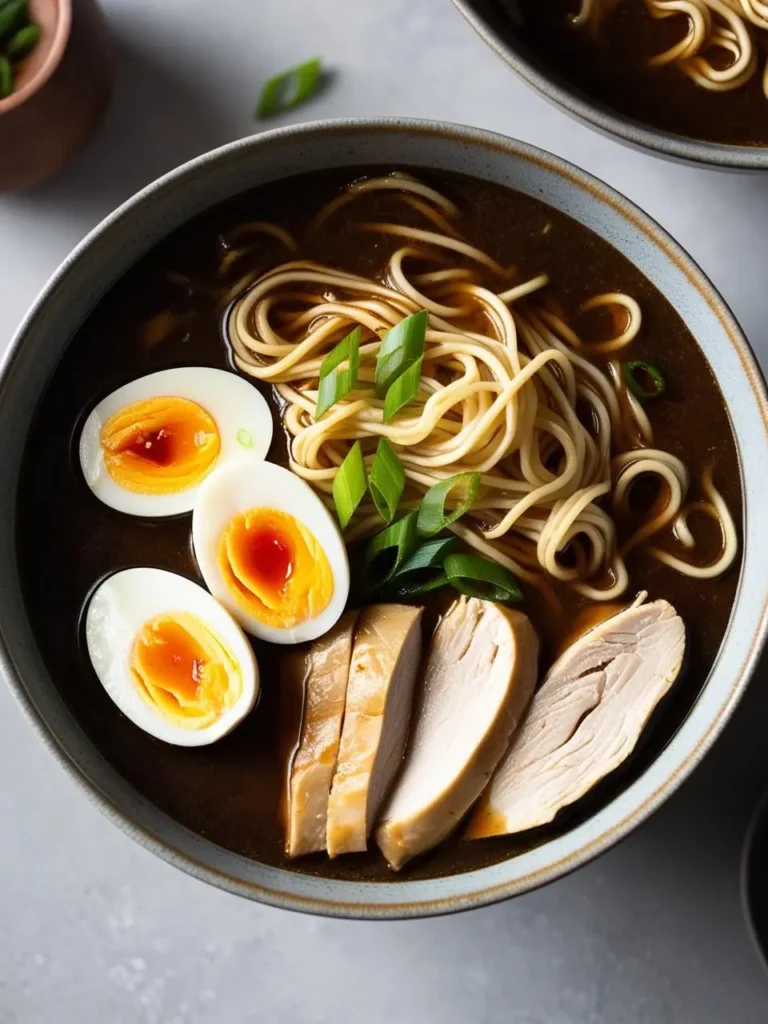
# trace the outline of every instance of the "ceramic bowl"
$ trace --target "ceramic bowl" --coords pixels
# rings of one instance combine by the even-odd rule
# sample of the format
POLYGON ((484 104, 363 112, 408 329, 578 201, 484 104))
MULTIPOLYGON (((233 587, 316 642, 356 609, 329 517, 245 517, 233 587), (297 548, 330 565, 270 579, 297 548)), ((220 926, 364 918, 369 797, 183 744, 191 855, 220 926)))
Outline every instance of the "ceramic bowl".
POLYGON ((455 5, 484 41, 523 79, 546 98, 597 130, 629 145, 651 151, 658 155, 707 166, 749 170, 768 170, 768 147, 726 145, 694 139, 660 130, 648 124, 631 119, 586 94, 561 76, 527 47, 518 37, 504 8, 506 0, 452 0, 455 5))
POLYGON ((82 242, 51 279, 13 339, 0 376, 0 654, 10 684, 43 741, 70 775, 117 825, 171 863, 229 891, 281 907, 340 916, 374 918, 413 917, 477 907, 533 889, 576 868, 617 842, 659 806, 695 767, 720 732, 746 686, 764 638, 768 605, 768 517, 764 515, 765 467, 768 462, 768 402, 757 364, 733 317, 698 267, 648 216, 601 182, 550 154, 506 138, 458 126, 402 120, 324 122, 277 130, 233 143, 190 162, 149 186, 111 215, 82 242), (186 220, 241 191, 302 171, 376 164, 389 168, 397 165, 463 173, 522 191, 570 215, 624 253, 671 302, 698 340, 718 380, 730 412, 740 458, 745 511, 742 533, 746 549, 734 612, 719 656, 686 720, 646 771, 585 822, 521 855, 486 868, 439 879, 370 883, 328 880, 269 867, 224 850, 172 820, 131 787, 97 751, 60 696, 44 666, 22 602, 15 547, 16 489, 24 444, 37 403, 61 355, 83 318, 126 269, 186 220))
POLYGON ((40 41, 28 59, 21 64, 14 90, 7 98, 0 100, 0 190, 24 189, 40 184, 65 165, 90 136, 100 120, 110 94, 112 67, 111 48, 102 14, 95 0, 29 0, 30 18, 43 29, 40 41))

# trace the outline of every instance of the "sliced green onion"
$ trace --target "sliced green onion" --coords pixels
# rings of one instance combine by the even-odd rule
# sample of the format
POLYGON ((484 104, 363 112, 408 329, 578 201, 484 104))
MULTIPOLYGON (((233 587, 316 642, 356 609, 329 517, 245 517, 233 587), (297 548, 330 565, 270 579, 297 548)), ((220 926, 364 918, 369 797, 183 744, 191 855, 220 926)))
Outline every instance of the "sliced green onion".
POLYGON ((356 386, 359 366, 359 348, 361 332, 359 326, 343 339, 325 358, 321 364, 315 415, 315 419, 319 420, 325 412, 344 397, 356 386), (342 362, 348 362, 348 368, 340 371, 339 367, 342 362))
POLYGON ((464 472, 445 479, 428 490, 423 499, 418 514, 418 532, 421 537, 433 537, 465 514, 475 500, 479 491, 481 480, 480 474, 475 472, 464 472), (450 493, 456 489, 463 490, 464 494, 452 510, 446 511, 446 502, 450 493))
POLYGON ((469 596, 497 602, 516 602, 522 600, 522 594, 516 579, 510 571, 500 564, 474 554, 450 554, 444 560, 444 571, 449 583, 460 592, 469 596))
POLYGON ((29 24, 16 32, 10 39, 6 48, 6 54, 8 58, 15 61, 19 61, 28 56, 37 45, 42 35, 42 28, 37 24, 29 24))
POLYGON ((455 553, 459 543, 458 537, 446 537, 432 540, 421 545, 399 568, 398 574, 404 574, 437 567, 442 567, 445 559, 450 554, 455 553))
POLYGON ((388 440, 382 437, 378 443, 377 451, 372 464, 370 474, 370 490, 379 515, 388 523, 392 522, 405 486, 406 478, 402 465, 394 449, 388 440))
POLYGON ((399 576, 395 576, 385 587, 381 594, 388 599, 409 599, 418 597, 450 584, 444 572, 440 571, 434 576, 423 578, 407 577, 401 581, 399 576))
POLYGON ((666 380, 658 368, 652 364, 644 361, 634 361, 623 364, 623 371, 625 382, 635 396, 641 400, 648 400, 658 397, 663 394, 666 389, 666 380), (646 387, 645 383, 650 383, 650 388, 646 387))
POLYGON ((384 398, 393 384, 406 370, 423 357, 428 319, 428 312, 423 310, 404 319, 384 335, 377 357, 375 376, 375 390, 378 398, 384 398))
POLYGON ((322 74, 322 61, 316 57, 269 79, 263 87, 256 112, 257 118, 266 118, 293 109, 310 99, 318 91, 322 74))
POLYGON ((383 416, 383 421, 388 422, 401 408, 409 403, 417 393, 420 381, 422 359, 420 358, 410 366, 396 379, 387 392, 384 403, 383 416))
POLYGON ((389 526, 370 541, 364 554, 362 588, 364 592, 369 592, 377 589, 392 577, 413 552, 418 542, 416 528, 417 513, 415 511, 407 514, 402 518, 389 526))
POLYGON ((245 448, 250 448, 254 447, 254 440, 250 432, 244 428, 241 428, 237 431, 236 438, 240 445, 245 448))
POLYGON ((11 0, 8 3, 0 4, 0 40, 4 39, 11 35, 15 30, 22 27, 28 18, 28 0, 11 0))
POLYGON ((360 442, 356 441, 350 450, 339 468, 332 486, 332 491, 337 514, 342 530, 346 528, 355 511, 365 495, 367 488, 366 472, 360 442))
POLYGON ((386 589, 387 596, 398 597, 414 597, 444 586, 449 582, 443 570, 443 564, 446 557, 455 552, 459 544, 458 538, 453 537, 434 539, 420 546, 400 567, 389 579, 386 589))
POLYGON ((7 98, 13 91, 13 66, 6 56, 0 55, 0 100, 7 98))

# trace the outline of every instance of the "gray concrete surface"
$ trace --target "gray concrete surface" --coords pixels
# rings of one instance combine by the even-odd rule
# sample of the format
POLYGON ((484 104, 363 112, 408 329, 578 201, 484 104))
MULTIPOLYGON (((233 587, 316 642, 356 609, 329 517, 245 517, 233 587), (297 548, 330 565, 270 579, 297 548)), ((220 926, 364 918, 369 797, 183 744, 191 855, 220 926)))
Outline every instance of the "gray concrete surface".
MULTIPOLYGON (((38 743, 4 687, 0 692, 0 1024, 202 1024, 414 1022, 541 1024, 760 1024, 768 1019, 768 981, 750 946, 739 907, 738 874, 740 847, 751 808, 768 781, 768 677, 763 669, 716 749, 683 789, 645 826, 604 858, 547 889, 498 907, 448 919, 388 924, 343 923, 302 917, 241 902, 175 872, 114 829, 72 786, 38 743)), ((105 0, 120 55, 116 93, 100 135, 62 176, 34 194, 0 198, 0 344, 4 344, 47 275, 91 226, 136 189, 190 156, 255 130, 251 113, 262 79, 279 69, 318 53, 338 71, 332 88, 295 119, 348 115, 410 114, 475 124, 535 142, 593 171, 640 203, 680 240, 718 284, 767 364, 765 328, 768 178, 719 174, 671 165, 619 147, 567 119, 528 91, 485 47, 446 0, 105 0)))

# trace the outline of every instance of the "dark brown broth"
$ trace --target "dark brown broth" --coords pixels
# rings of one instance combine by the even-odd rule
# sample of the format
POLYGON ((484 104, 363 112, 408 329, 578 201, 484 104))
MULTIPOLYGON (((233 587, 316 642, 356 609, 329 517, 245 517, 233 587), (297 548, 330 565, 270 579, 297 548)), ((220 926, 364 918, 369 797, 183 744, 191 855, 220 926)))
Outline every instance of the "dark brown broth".
MULTIPOLYGON (((188 273, 198 282, 213 283, 218 233, 246 219, 268 219, 286 224, 299 237, 312 214, 357 174, 348 171, 294 179, 249 193, 217 208, 174 234, 124 276, 91 313, 70 344, 42 400, 26 449, 18 509, 18 549, 30 620, 54 681, 94 744, 125 778, 169 815, 221 846, 271 864, 286 866, 277 812, 282 778, 278 755, 277 649, 255 643, 261 668, 262 696, 259 706, 234 733, 212 746, 189 750, 155 741, 122 716, 100 685, 83 646, 79 618, 90 591, 107 573, 135 565, 163 567, 201 582, 190 548, 190 515, 160 521, 120 515, 94 498, 82 477, 75 452, 80 426, 93 404, 115 388, 146 373, 181 365, 229 366, 220 318, 210 297, 179 298, 179 289, 164 282, 167 270, 188 273), (177 312, 193 311, 182 331, 149 348, 142 340, 145 320, 178 299, 177 312)), ((534 199, 469 178, 422 174, 459 204, 463 232, 503 264, 518 264, 522 278, 546 270, 555 281, 553 292, 571 314, 584 298, 602 290, 626 290, 641 302, 646 323, 632 355, 661 365, 669 383, 667 394, 650 409, 658 445, 685 458, 696 481, 706 461, 715 460, 717 482, 740 522, 740 487, 736 453, 723 401, 706 362, 675 311, 637 270, 594 234, 534 199)), ((702 686, 724 634, 737 583, 737 568, 716 582, 693 582, 640 555, 630 557, 631 593, 643 587, 674 602, 687 623, 690 641, 687 671, 630 763, 549 829, 516 838, 467 842, 454 838, 406 869, 407 877, 428 877, 468 870, 506 858, 572 826, 609 801, 648 766, 681 724, 702 686)), ((354 222, 393 209, 391 196, 363 198, 353 212, 341 213, 300 252, 365 274, 380 272, 397 241, 355 232, 354 222)), ((560 617, 541 607, 535 593, 526 592, 524 605, 544 639, 546 663, 583 615, 585 604, 564 589, 560 617)), ((321 855, 291 863, 296 870, 343 878, 385 879, 391 876, 377 852, 330 861, 321 855)), ((286 445, 273 402, 277 427, 270 458, 285 463, 286 445)), ((285 257, 278 247, 265 244, 264 267, 285 257)))
MULTIPOLYGON (((675 66, 647 68, 647 59, 667 49, 685 34, 685 20, 681 18, 658 20, 650 16, 643 0, 623 0, 604 22, 597 36, 585 30, 575 30, 569 23, 570 16, 580 8, 577 0, 517 0, 523 22, 517 33, 527 46, 557 73, 596 100, 633 119, 675 134, 726 144, 758 146, 768 144, 768 102, 763 94, 761 68, 744 87, 717 94, 695 84, 675 66)), ((501 32, 513 32, 509 16, 503 13, 503 0, 492 0, 501 32)), ((762 41, 758 41, 760 60, 765 58, 762 41)))

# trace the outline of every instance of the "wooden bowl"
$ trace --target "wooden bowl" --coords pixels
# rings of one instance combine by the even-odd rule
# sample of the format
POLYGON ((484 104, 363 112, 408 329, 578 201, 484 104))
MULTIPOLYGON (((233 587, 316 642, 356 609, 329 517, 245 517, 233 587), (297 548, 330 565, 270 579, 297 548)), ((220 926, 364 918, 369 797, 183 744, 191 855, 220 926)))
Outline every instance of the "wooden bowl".
POLYGON ((30 0, 30 17, 43 28, 40 42, 27 60, 20 64, 14 92, 0 102, 0 190, 28 188, 41 183, 63 167, 95 129, 106 106, 111 87, 112 55, 104 18, 95 0, 30 0))

